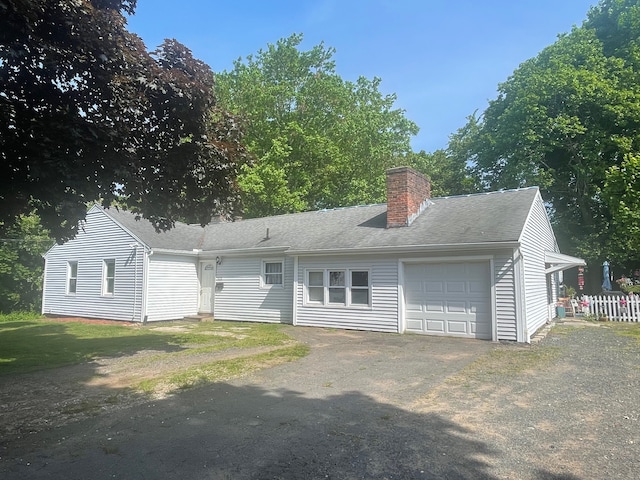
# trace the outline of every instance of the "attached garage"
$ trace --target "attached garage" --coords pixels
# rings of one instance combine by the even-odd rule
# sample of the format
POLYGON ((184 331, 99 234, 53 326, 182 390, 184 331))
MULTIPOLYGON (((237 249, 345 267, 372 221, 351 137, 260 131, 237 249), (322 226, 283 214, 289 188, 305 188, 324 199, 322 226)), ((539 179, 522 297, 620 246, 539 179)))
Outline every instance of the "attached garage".
POLYGON ((404 264, 404 281, 406 331, 416 333, 484 339, 492 340, 491 274, 489 261, 482 262, 438 263, 414 263, 404 264))

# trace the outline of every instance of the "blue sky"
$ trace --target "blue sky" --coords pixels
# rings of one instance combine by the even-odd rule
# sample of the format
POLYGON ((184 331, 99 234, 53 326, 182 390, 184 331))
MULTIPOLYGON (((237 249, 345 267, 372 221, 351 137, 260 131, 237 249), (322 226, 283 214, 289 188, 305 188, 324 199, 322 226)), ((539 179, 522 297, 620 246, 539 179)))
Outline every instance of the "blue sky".
POLYGON ((506 80, 518 65, 554 42, 559 34, 569 32, 573 26, 581 24, 594 0, 276 0, 235 0, 224 2, 205 0, 138 0, 136 15, 129 19, 129 30, 141 36, 149 49, 155 48, 165 38, 175 38, 191 49, 196 57, 208 63, 215 72, 232 69, 234 60, 255 53, 269 44, 295 33, 304 34, 302 49, 307 50, 321 42, 337 50, 335 57, 337 73, 345 80, 355 80, 360 76, 382 78, 381 91, 386 94, 395 93, 397 97, 396 107, 406 110, 406 116, 421 128, 412 142, 413 149, 431 151, 446 147, 450 135, 465 124, 467 115, 486 109, 488 100, 495 98, 498 84, 506 80))

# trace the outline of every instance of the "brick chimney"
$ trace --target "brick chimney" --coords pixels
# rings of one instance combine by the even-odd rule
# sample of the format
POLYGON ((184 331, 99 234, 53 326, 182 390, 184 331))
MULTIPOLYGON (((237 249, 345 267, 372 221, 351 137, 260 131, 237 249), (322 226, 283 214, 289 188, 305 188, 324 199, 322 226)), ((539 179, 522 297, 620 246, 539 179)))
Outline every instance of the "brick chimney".
POLYGON ((387 199, 387 228, 409 226, 418 215, 425 209, 428 204, 431 193, 431 187, 430 180, 425 176, 409 167, 396 167, 387 170, 386 175, 387 199))

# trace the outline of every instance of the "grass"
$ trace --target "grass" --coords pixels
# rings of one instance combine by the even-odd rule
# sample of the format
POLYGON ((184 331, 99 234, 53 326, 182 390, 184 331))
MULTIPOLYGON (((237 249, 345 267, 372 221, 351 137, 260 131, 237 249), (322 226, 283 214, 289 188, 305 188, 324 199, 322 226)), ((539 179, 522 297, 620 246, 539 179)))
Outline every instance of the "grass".
POLYGON ((262 368, 269 367, 288 362, 304 357, 308 354, 310 348, 305 345, 300 344, 277 349, 263 353, 235 358, 216 361, 202 364, 179 371, 166 374, 161 377, 144 380, 137 385, 137 389, 146 393, 151 393, 159 391, 174 391, 180 389, 192 388, 201 384, 227 380, 245 375, 262 368))
POLYGON ((640 323, 614 322, 607 322, 606 326, 614 329, 617 335, 628 336, 634 338, 640 343, 640 323))
POLYGON ((222 350, 269 346, 289 346, 292 339, 281 330, 280 325, 233 322, 216 322, 196 323, 178 322, 160 325, 154 324, 130 326, 113 324, 107 325, 57 321, 38 318, 24 314, 0 317, 0 375, 33 371, 87 362, 100 357, 115 357, 147 350, 159 351, 157 355, 145 359, 148 363, 170 355, 188 355, 222 350))

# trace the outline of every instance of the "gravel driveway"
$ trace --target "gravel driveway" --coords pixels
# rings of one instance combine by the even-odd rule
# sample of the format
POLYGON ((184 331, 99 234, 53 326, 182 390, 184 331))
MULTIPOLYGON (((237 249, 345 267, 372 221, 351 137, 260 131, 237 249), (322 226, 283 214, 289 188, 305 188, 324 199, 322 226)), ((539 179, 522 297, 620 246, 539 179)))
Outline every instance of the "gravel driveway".
POLYGON ((640 345, 632 338, 621 336, 607 326, 565 325, 556 326, 544 340, 532 346, 494 344, 482 341, 292 327, 289 333, 311 345, 311 354, 300 361, 272 368, 242 379, 186 391, 158 401, 144 403, 0 443, 0 479, 78 478, 191 479, 393 479, 414 478, 487 479, 634 479, 640 471, 640 402, 640 345))

